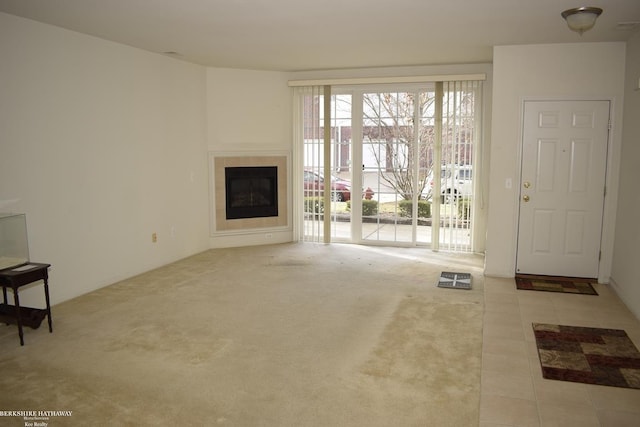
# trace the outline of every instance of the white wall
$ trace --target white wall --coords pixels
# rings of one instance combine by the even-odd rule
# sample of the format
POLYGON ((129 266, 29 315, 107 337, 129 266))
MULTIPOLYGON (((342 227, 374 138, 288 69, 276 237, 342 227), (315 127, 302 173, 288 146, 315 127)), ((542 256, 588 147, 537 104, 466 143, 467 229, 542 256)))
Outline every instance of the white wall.
POLYGON ((638 278, 638 268, 640 264, 640 198, 639 194, 640 172, 640 88, 640 33, 636 33, 627 43, 624 112, 624 126, 622 136, 622 156, 620 168, 620 187, 618 203, 614 252, 611 281, 617 292, 636 316, 640 319, 640 282, 638 278))
POLYGON ((609 150, 608 191, 604 215, 603 252, 599 280, 609 281, 615 228, 615 211, 618 182, 617 174, 620 155, 624 85, 625 43, 586 43, 518 46, 499 46, 494 48, 494 86, 492 116, 492 135, 490 161, 491 167, 490 177, 489 212, 485 266, 485 275, 513 277, 515 273, 516 241, 520 171, 519 163, 522 121, 522 107, 524 99, 612 99, 613 125, 609 150), (514 185, 509 190, 505 185, 507 179, 511 179, 514 185))
MULTIPOLYGON (((23 212, 27 215, 30 252, 32 261, 51 263, 51 294, 53 303, 60 302, 122 279, 204 250, 208 248, 208 187, 206 125, 206 68, 6 14, 0 14, 0 211, 23 212), (152 243, 151 234, 158 234, 158 243, 152 243)), ((26 290, 25 304, 42 302, 41 286, 26 290)))
POLYGON ((207 68, 208 146, 210 151, 233 151, 259 149, 266 150, 290 150, 292 142, 291 108, 292 98, 286 73, 219 68, 207 68))
MULTIPOLYGON (((292 145, 292 97, 285 73, 221 68, 207 68, 207 111, 210 188, 213 189, 213 156, 218 155, 240 155, 253 154, 276 155, 291 155, 292 145)), ((213 194, 210 194, 209 218, 210 222, 211 247, 227 247, 266 244, 292 241, 292 206, 289 202, 289 227, 269 231, 255 229, 237 232, 216 232, 213 219, 214 209, 213 194)), ((289 201, 292 194, 287 194, 289 201)))

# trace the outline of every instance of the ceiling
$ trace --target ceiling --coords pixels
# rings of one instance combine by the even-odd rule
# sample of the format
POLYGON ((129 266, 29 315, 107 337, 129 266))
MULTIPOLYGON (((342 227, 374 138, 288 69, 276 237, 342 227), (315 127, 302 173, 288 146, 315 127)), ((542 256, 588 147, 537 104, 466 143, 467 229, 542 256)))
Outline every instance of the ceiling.
POLYGON ((492 62, 492 47, 496 45, 625 41, 640 28, 640 0, 590 0, 585 4, 577 0, 257 0, 0 0, 0 11, 54 25, 153 52, 162 53, 206 66, 266 70, 291 71, 392 66, 483 63, 492 62), (582 36, 569 30, 560 15, 563 10, 581 6, 596 6, 604 9, 594 28, 582 36))

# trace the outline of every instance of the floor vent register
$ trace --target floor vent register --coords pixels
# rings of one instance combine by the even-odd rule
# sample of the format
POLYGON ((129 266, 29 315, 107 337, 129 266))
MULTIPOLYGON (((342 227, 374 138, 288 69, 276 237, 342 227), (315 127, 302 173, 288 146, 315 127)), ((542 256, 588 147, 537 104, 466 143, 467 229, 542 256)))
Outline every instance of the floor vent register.
POLYGON ((471 289, 471 273, 449 272, 442 272, 439 279, 437 286, 443 288, 462 289, 467 290, 471 289))

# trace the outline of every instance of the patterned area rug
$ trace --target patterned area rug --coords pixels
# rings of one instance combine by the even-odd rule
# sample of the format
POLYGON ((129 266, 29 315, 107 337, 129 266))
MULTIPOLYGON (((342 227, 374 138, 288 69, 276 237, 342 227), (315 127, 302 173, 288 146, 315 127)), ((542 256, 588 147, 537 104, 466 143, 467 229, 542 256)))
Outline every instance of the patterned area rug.
POLYGON ((619 387, 640 389, 640 353, 624 330, 592 328, 533 323, 533 327, 540 361, 544 378, 558 380, 619 387))
POLYGON ((592 295, 598 295, 591 283, 597 283, 596 279, 571 278, 563 277, 525 275, 515 275, 517 289, 557 292, 592 295))

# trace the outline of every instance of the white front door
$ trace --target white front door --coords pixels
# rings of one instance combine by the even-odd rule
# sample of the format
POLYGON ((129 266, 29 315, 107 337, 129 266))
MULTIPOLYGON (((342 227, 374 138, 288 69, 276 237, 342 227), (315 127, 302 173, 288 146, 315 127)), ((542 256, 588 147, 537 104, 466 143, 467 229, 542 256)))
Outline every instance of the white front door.
POLYGON ((603 213, 610 101, 526 101, 524 111, 524 121, 516 272, 522 274, 533 274, 576 277, 596 278, 598 274, 603 213))

